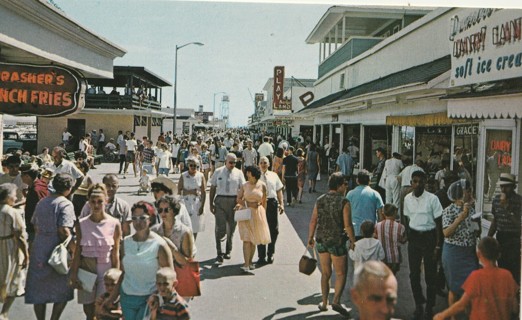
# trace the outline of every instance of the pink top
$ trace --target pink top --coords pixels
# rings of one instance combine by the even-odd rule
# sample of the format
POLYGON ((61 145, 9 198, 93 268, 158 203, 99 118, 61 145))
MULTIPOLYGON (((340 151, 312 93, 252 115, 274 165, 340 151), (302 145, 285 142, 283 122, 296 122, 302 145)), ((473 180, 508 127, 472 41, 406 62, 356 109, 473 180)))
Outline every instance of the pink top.
POLYGON ((114 235, 116 227, 119 223, 117 219, 110 217, 103 220, 98 223, 94 222, 88 216, 80 220, 81 236, 82 256, 86 257, 97 258, 98 263, 109 263, 112 248, 114 244, 114 235))

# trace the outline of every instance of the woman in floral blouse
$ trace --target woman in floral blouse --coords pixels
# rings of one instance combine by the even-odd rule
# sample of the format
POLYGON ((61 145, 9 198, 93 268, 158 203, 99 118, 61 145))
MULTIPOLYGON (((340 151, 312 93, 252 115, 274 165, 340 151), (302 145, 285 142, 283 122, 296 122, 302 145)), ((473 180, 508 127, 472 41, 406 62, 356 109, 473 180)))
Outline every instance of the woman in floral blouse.
POLYGON ((448 302, 450 306, 458 300, 463 293, 461 286, 472 271, 478 269, 478 260, 476 254, 476 238, 471 217, 475 214, 474 204, 474 200, 472 196, 471 181, 462 179, 451 184, 448 190, 448 197, 453 203, 443 210, 443 224, 444 242, 442 254, 442 262, 449 289, 448 302))

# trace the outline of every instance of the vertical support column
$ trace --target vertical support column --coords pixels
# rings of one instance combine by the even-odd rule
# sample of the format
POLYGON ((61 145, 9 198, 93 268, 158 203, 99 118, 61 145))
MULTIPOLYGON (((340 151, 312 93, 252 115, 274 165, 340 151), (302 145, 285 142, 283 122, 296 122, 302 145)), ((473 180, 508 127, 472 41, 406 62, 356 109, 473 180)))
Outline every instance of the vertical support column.
POLYGON ((336 24, 335 29, 335 37, 334 42, 335 40, 334 50, 337 50, 338 46, 338 24, 336 24))
POLYGON ((346 39, 345 37, 346 33, 346 17, 343 17, 342 26, 342 43, 343 45, 346 39))
MULTIPOLYGON (((313 127, 312 137, 312 141, 316 144, 318 144, 316 137, 317 127, 318 126, 314 124, 313 127)), ((321 144, 322 146, 322 143, 321 144)))
POLYGON ((344 131, 345 125, 341 123, 340 126, 340 132, 339 149, 339 153, 340 155, 343 151, 344 147, 344 131))
POLYGON ((331 54, 331 43, 332 45, 331 36, 331 31, 332 33, 331 29, 330 32, 328 34, 328 56, 332 55, 331 54))
POLYGON ((365 129, 364 125, 361 124, 360 126, 360 130, 359 149, 359 169, 363 169, 363 165, 365 148, 365 142, 364 144, 365 138, 365 129))
POLYGON ((322 43, 319 43, 319 65, 322 61, 322 43))
POLYGON ((395 125, 392 128, 392 138, 391 149, 392 153, 395 152, 401 153, 399 152, 401 152, 399 144, 400 140, 399 126, 395 125))
POLYGON ((321 133, 320 134, 320 141, 323 146, 324 142, 324 125, 321 125, 320 128, 321 133))
POLYGON ((333 132, 334 128, 332 124, 329 124, 329 144, 331 145, 333 142, 333 132))

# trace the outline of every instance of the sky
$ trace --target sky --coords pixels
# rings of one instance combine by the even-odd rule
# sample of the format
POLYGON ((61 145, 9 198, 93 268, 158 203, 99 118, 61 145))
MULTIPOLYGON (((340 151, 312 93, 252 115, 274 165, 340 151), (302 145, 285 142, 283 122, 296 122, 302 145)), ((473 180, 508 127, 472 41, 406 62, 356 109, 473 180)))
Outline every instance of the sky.
MULTIPOLYGON (((215 102, 216 113, 220 115, 222 91, 229 95, 229 125, 234 126, 243 126, 254 111, 253 95, 261 90, 273 73, 274 66, 285 66, 285 77, 306 78, 317 78, 319 44, 306 44, 305 40, 327 9, 334 4, 368 5, 368 1, 284 0, 273 0, 272 3, 235 1, 225 2, 210 1, 142 0, 52 0, 66 15, 88 29, 128 51, 124 57, 115 59, 114 65, 142 66, 174 84, 175 46, 193 42, 202 42, 204 46, 189 45, 178 50, 178 68, 177 107, 196 109, 202 104, 205 111, 212 111, 215 102)), ((405 1, 379 0, 371 5, 403 5, 432 6, 434 0, 405 1)), ((173 106, 173 87, 163 88, 163 107, 173 106)), ((459 6, 474 6, 487 5, 488 1, 460 0, 459 6)), ((514 7, 516 2, 508 0, 495 1, 495 6, 514 7)), ((438 0, 437 6, 453 6, 456 2, 447 0, 438 0)))
MULTIPOLYGON (((317 78, 318 46, 305 44, 306 38, 329 5, 264 4, 244 3, 162 1, 152 0, 110 0, 53 0, 66 15, 90 30, 126 50, 125 56, 114 60, 114 65, 142 66, 170 82, 174 82, 175 47, 191 42, 202 42, 204 46, 189 45, 178 50, 178 68, 177 107, 196 109, 202 104, 205 111, 213 111, 214 97, 216 110, 219 114, 223 92, 229 95, 229 119, 232 126, 246 125, 248 117, 254 112, 253 94, 260 91, 273 73, 273 67, 277 65, 285 66, 287 77, 304 78, 317 78)), ((173 87, 163 88, 163 106, 173 106, 173 87)))

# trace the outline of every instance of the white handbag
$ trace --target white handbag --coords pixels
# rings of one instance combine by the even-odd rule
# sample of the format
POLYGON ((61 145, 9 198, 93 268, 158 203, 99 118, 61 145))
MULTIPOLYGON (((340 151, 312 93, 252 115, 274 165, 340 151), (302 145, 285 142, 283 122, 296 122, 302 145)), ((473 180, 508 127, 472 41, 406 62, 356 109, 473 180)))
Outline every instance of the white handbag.
POLYGON ((69 270, 68 260, 70 255, 67 250, 67 246, 72 239, 72 235, 69 235, 67 239, 63 242, 59 244, 54 248, 48 261, 49 265, 51 265, 59 274, 66 275, 69 270))
POLYGON ((235 211, 234 218, 235 221, 243 221, 250 220, 252 215, 251 210, 250 208, 247 208, 243 209, 235 211))

